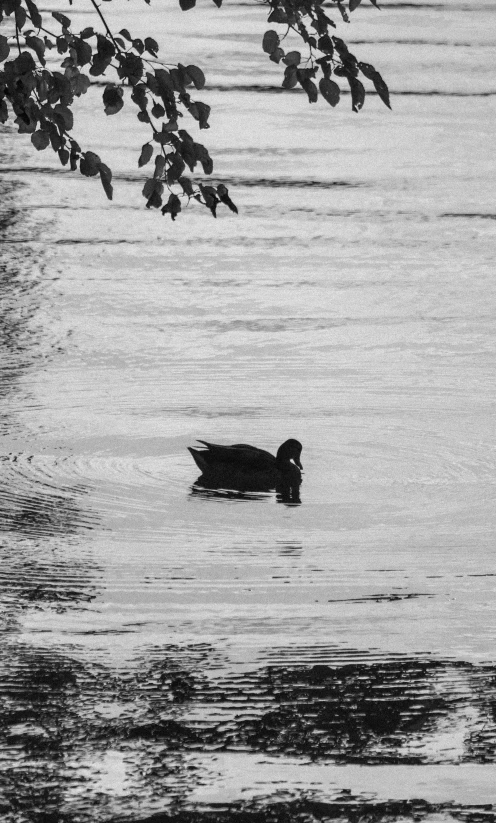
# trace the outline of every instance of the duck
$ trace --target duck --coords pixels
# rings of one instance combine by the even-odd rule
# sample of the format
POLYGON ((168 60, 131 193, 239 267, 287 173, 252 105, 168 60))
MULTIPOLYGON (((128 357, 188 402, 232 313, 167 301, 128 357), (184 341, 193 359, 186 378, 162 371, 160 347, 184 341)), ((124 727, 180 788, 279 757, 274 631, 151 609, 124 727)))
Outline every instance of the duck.
POLYGON ((275 456, 267 451, 248 444, 220 445, 198 440, 205 447, 201 449, 187 447, 202 474, 198 482, 230 488, 249 490, 268 490, 284 486, 298 486, 301 482, 302 466, 300 457, 303 446, 297 439, 288 439, 279 447, 275 456))

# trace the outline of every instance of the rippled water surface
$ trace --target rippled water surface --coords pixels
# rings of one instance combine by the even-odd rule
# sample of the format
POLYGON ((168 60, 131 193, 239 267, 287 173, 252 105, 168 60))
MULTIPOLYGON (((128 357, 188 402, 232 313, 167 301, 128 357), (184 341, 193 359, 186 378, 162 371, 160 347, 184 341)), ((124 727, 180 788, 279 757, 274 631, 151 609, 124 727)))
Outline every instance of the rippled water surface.
POLYGON ((371 94, 361 115, 352 114, 348 96, 335 111, 295 93, 279 94, 280 72, 260 51, 264 12, 254 4, 203 5, 190 13, 128 4, 124 22, 135 34, 152 33, 171 49, 170 59, 201 64, 211 84, 201 97, 212 106, 211 130, 200 135, 215 157, 215 178, 227 182, 241 215, 223 211, 215 222, 193 206, 174 223, 143 209, 136 159, 145 137, 130 108, 109 121, 101 111, 101 87, 94 87, 81 103, 75 136, 115 168, 115 201, 108 205, 96 182, 60 170, 46 153, 33 154, 26 139, 1 131, 0 377, 2 450, 0 472, 1 617, 0 807, 5 823, 198 820, 289 821, 380 819, 496 819, 495 493, 495 202, 496 4, 491 1, 400 3, 362 4, 345 34, 359 57, 375 64, 391 84, 393 113, 371 94), (220 443, 249 442, 274 451, 289 436, 303 441, 301 505, 275 494, 203 489, 187 449, 198 437, 220 443))

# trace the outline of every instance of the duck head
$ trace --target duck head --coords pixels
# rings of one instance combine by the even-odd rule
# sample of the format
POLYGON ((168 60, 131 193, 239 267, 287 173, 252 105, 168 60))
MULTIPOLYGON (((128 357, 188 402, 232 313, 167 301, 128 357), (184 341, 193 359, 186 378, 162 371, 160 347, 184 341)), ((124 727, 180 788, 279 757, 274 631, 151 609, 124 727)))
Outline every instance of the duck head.
POLYGON ((302 444, 298 441, 294 439, 289 439, 282 444, 277 451, 276 460, 276 464, 280 471, 285 472, 292 471, 292 467, 296 466, 301 472, 302 468, 300 457, 302 449, 302 444))

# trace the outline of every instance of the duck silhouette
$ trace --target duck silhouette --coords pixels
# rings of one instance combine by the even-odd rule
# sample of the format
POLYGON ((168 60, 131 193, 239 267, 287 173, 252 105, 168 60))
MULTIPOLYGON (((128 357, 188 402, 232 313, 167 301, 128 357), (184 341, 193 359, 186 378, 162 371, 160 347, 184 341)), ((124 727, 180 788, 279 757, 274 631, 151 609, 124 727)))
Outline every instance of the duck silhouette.
POLYGON ((228 488, 243 491, 267 491, 284 488, 298 488, 301 482, 302 465, 300 458, 302 447, 301 443, 294 439, 289 439, 280 446, 275 456, 269 452, 248 444, 220 445, 198 440, 205 448, 200 449, 187 447, 202 474, 196 483, 207 488, 228 488))

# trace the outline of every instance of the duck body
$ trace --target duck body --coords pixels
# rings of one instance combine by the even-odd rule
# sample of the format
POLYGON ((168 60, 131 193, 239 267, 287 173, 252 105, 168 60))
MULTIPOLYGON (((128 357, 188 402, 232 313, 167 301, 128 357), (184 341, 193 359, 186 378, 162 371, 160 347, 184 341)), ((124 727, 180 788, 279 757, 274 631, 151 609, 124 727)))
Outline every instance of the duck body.
POLYGON ((201 481, 219 486, 248 490, 269 490, 284 485, 300 485, 302 468, 300 457, 302 446, 297 440, 291 439, 280 445, 276 457, 269 452, 247 444, 236 444, 228 446, 213 444, 199 440, 205 449, 188 448, 197 466, 202 472, 201 481))

